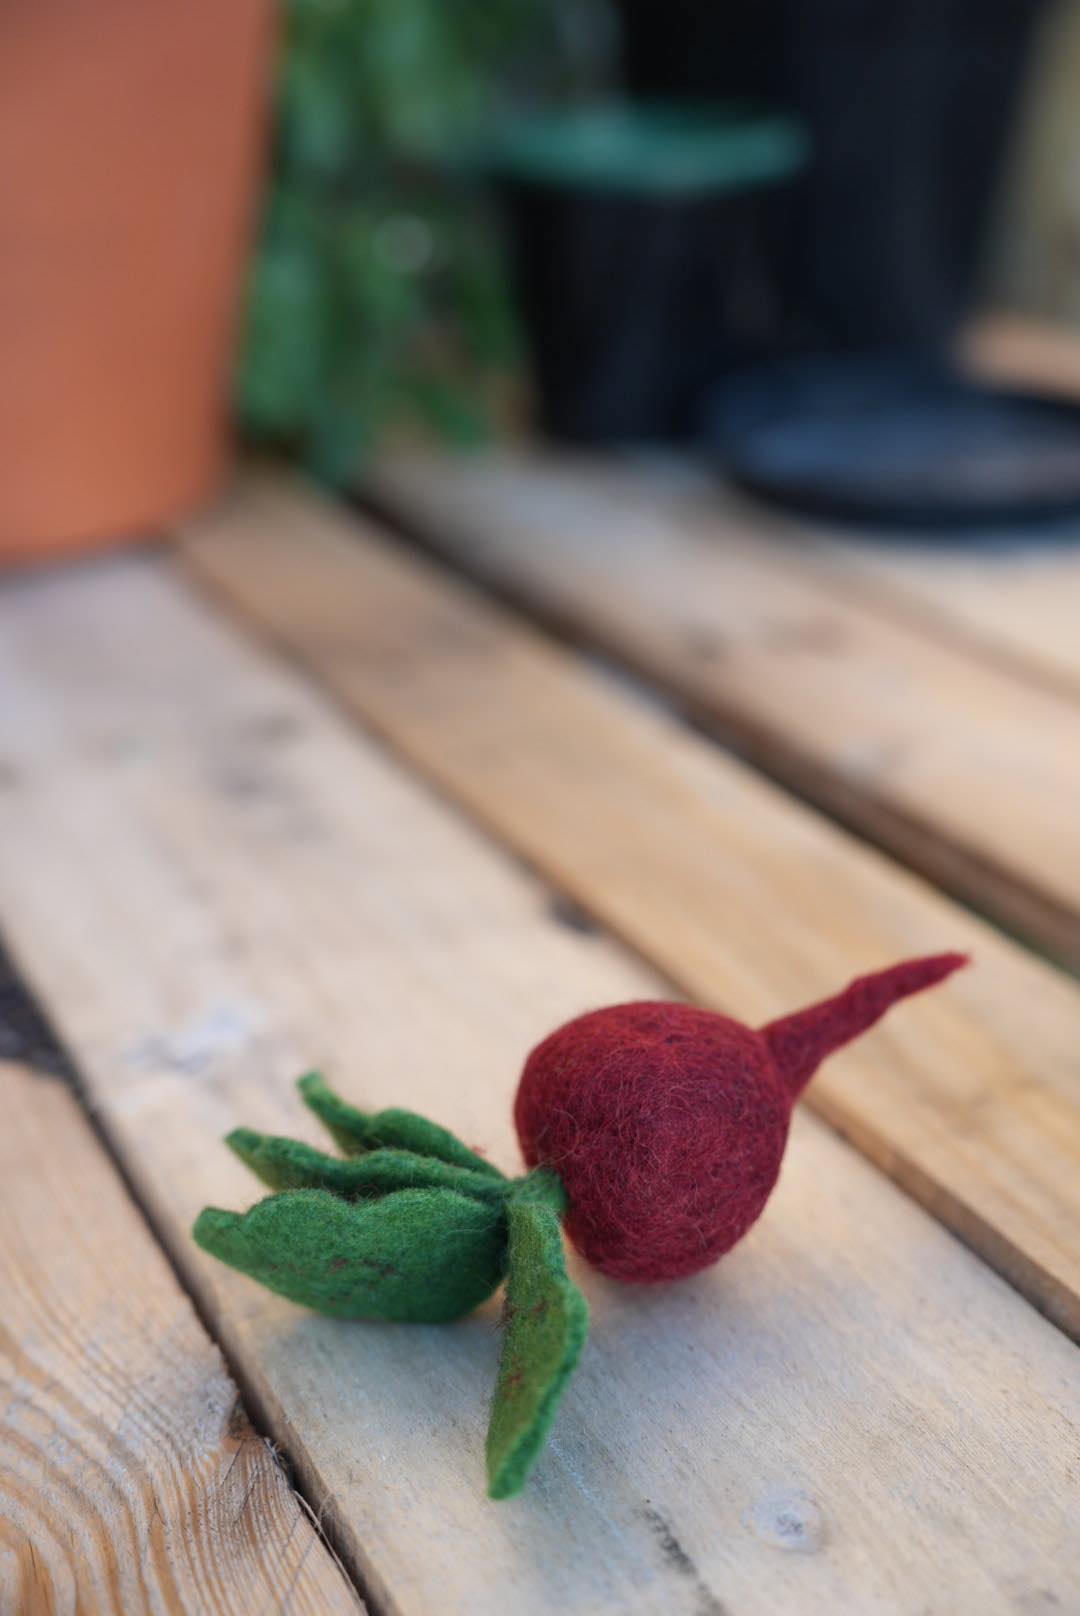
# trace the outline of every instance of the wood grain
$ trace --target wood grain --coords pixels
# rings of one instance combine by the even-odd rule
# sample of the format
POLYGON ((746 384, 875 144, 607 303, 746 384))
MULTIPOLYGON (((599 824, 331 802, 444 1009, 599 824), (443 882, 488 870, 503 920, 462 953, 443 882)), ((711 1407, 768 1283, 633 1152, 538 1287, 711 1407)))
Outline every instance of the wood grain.
POLYGON ((362 1608, 318 1536, 269 1448, 251 1429, 218 1351, 208 1338, 66 1085, 6 1061, 0 1065, 3 1124, 0 1134, 0 1407, 0 1610, 13 1616, 66 1616, 74 1612, 177 1613, 357 1612, 362 1608))
POLYGON ((512 456, 459 460, 405 455, 374 469, 376 498, 454 560, 656 681, 759 764, 966 900, 1071 964, 1080 967, 1080 844, 1076 832, 1080 787, 1080 705, 1069 695, 1020 677, 918 612, 890 609, 849 565, 832 562, 790 523, 785 524, 695 476, 687 482, 567 458, 512 456))
MULTIPOLYGON (((643 1613, 652 1616, 920 1613, 986 1616, 1068 1604, 1080 1566, 1075 1529, 1076 1353, 1061 1334, 813 1117, 800 1119, 775 1203, 741 1249, 700 1280, 653 1291, 618 1288, 576 1268, 593 1308, 592 1338, 545 1459, 523 1499, 497 1507, 483 1498, 483 1433, 499 1348, 493 1307, 452 1328, 362 1326, 306 1316, 195 1251, 186 1230, 203 1201, 243 1206, 258 1190, 216 1139, 234 1123, 307 1132, 290 1081, 300 1067, 319 1063, 357 1101, 414 1105, 512 1167, 510 1100, 523 1051, 552 1024, 589 1004, 663 993, 666 983, 607 940, 554 915, 549 891, 335 715, 314 691, 249 648, 153 562, 130 558, 7 589, 0 598, 0 752, 4 765, 0 913, 24 966, 83 1065, 97 1107, 182 1267, 378 1605, 394 1613, 643 1613)), ((410 647, 381 640, 387 676, 409 680, 410 647)), ((902 1057, 879 1036, 870 1057, 882 1068, 902 1057)), ((727 987, 753 1012, 763 997, 731 980, 727 987)), ((792 968, 795 998, 812 986, 792 968)))
MULTIPOLYGON (((870 546, 832 536, 818 539, 819 554, 872 596, 879 609, 923 622, 927 628, 985 661, 993 661, 1013 678, 1044 687, 1075 705, 1080 702, 1080 521, 1068 526, 1062 524, 1043 536, 1001 534, 993 545, 933 548, 897 541, 870 546)), ((1069 730, 1059 736, 1065 749, 1073 744, 1069 730)))
POLYGON ((1080 992, 1053 971, 685 730, 583 675, 579 666, 506 614, 305 490, 264 478, 186 542, 185 555, 198 574, 300 656, 345 703, 448 792, 698 1000, 761 1020, 833 989, 861 970, 910 954, 960 946, 974 951, 978 968, 891 1020, 875 1046, 861 1044, 828 1066, 811 1088, 809 1102, 1074 1336, 1080 1329, 1080 992))

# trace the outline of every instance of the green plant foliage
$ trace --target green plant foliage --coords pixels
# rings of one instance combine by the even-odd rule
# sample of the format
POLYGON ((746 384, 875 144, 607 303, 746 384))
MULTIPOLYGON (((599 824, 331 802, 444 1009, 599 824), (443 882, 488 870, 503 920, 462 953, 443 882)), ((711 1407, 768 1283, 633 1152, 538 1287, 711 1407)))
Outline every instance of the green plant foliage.
POLYGON ((282 38, 272 167, 261 238, 253 263, 239 383, 239 417, 249 436, 296 450, 327 478, 342 481, 389 426, 423 424, 457 443, 473 442, 487 431, 499 386, 518 364, 512 304, 492 211, 463 154, 477 151, 510 103, 571 95, 602 79, 611 37, 602 0, 283 0, 282 38))

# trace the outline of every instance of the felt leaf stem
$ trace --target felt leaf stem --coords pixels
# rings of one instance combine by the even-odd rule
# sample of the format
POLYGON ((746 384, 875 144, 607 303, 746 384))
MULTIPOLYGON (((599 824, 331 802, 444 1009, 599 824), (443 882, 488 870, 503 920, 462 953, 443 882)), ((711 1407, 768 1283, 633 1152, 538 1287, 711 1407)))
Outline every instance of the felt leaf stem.
POLYGON ((505 1338, 487 1438, 488 1496, 501 1500, 519 1493, 546 1439, 564 1389, 578 1361, 588 1332, 588 1309, 584 1298, 566 1271, 560 1219, 566 1205, 565 1195, 555 1175, 541 1171, 524 1180, 511 1196, 507 1208, 509 1239, 509 1277, 504 1310, 505 1338))
POLYGON ((508 1189, 508 1181, 404 1150, 379 1148, 361 1156, 343 1158, 332 1156, 291 1138, 264 1135, 247 1128, 237 1128, 224 1141, 270 1189, 323 1188, 351 1200, 409 1188, 446 1188, 500 1205, 508 1189))
POLYGON ((231 1149, 274 1193, 243 1213, 206 1207, 194 1224, 194 1238, 204 1250, 292 1301, 332 1317, 430 1323, 450 1322, 483 1303, 507 1275, 506 1336, 491 1418, 488 1458, 491 1497, 504 1498, 520 1491, 553 1420, 559 1398, 581 1352, 587 1329, 587 1306, 565 1271, 560 1223, 567 1201, 558 1177, 547 1167, 511 1181, 446 1130, 404 1110, 363 1114, 336 1095, 318 1074, 307 1074, 297 1086, 346 1154, 336 1157, 300 1141, 237 1127, 226 1139, 231 1149))
POLYGON ((303 1100, 325 1125, 340 1149, 347 1155, 355 1155, 385 1147, 405 1150, 502 1179, 499 1170, 461 1142, 447 1129, 407 1110, 394 1108, 371 1114, 361 1112, 332 1091, 319 1072, 311 1072, 300 1078, 297 1085, 303 1100))

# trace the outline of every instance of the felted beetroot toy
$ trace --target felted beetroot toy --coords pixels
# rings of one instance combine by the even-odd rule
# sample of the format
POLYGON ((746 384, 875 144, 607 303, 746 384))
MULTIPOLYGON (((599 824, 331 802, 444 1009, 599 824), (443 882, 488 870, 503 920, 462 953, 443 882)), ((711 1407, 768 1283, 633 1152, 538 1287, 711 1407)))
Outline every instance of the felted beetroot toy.
POLYGON ((900 964, 856 980, 840 995, 754 1030, 722 1015, 679 1003, 641 1001, 595 1011, 569 1022, 540 1043, 527 1058, 513 1112, 528 1174, 511 1180, 444 1129, 405 1110, 362 1113, 335 1095, 316 1073, 299 1080, 302 1097, 328 1128, 344 1157, 330 1156, 298 1141, 237 1129, 226 1142, 276 1192, 242 1215, 208 1207, 195 1223, 194 1237, 203 1248, 293 1301, 334 1317, 432 1323, 451 1321, 479 1306, 506 1278, 505 1338, 486 1445, 490 1496, 503 1499, 521 1491, 587 1336, 587 1304, 566 1272, 560 1223, 585 1259, 615 1279, 641 1283, 678 1279, 709 1266, 734 1245, 758 1218, 778 1177, 794 1103, 823 1058, 873 1025, 893 1003, 940 981, 965 962, 964 955, 945 954, 900 964))

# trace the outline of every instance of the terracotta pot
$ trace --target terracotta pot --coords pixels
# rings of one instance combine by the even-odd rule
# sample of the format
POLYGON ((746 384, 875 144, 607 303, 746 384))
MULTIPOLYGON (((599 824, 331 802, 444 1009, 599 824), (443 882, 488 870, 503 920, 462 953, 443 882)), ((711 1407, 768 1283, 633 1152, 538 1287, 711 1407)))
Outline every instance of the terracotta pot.
POLYGON ((0 560, 34 558, 147 534, 209 495, 222 475, 226 458, 229 377, 239 292, 248 248, 262 151, 273 12, 272 0, 5 0, 0 18, 0 560))

